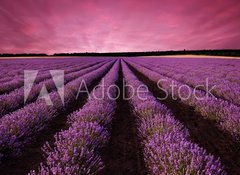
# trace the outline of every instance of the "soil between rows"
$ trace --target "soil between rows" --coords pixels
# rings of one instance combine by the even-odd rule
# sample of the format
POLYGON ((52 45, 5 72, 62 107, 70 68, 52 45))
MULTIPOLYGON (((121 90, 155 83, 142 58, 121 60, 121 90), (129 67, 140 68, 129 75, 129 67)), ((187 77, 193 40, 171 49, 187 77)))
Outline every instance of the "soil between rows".
POLYGON ((111 136, 108 145, 102 149, 100 154, 106 167, 98 174, 101 175, 142 175, 146 174, 146 169, 144 165, 143 157, 140 142, 137 136, 137 128, 135 118, 132 114, 131 109, 129 102, 123 99, 123 77, 121 69, 119 75, 119 79, 117 85, 121 90, 120 96, 117 100, 117 109, 112 122, 111 136))
MULTIPOLYGON (((85 70, 85 69, 95 66, 99 64, 101 64, 101 62, 97 62, 96 64, 92 64, 87 67, 84 64, 81 69, 80 67, 79 70, 76 70, 72 72, 65 74, 65 76, 70 74, 85 70)), ((16 108, 15 109, 10 111, 6 113, 4 113, 4 115, 8 114, 17 110, 24 107, 24 99, 22 99, 22 101, 20 105, 16 108)), ((27 100, 25 104, 25 105, 28 104, 35 102, 37 100, 38 96, 36 96, 30 100, 27 100)), ((53 92, 57 90, 56 87, 52 88, 48 88, 50 87, 46 85, 46 88, 49 93, 53 92)), ((38 85, 40 83, 44 82, 42 81, 50 80, 50 78, 48 78, 46 79, 41 81, 35 84, 38 85)), ((73 80, 71 80, 67 82, 66 81, 65 85, 70 82, 73 80)), ((19 89, 17 88, 13 90, 19 89)), ((41 91, 37 92, 40 93, 40 92, 41 91)))
MULTIPOLYGON (((210 153, 220 158, 228 174, 233 175, 239 175, 240 169, 240 143, 234 140, 231 135, 218 129, 214 122, 207 119, 195 112, 195 111, 192 107, 185 105, 179 101, 175 101, 170 97, 165 100, 161 100, 160 102, 168 107, 176 118, 178 120, 188 129, 190 136, 191 141, 192 141, 205 149, 210 153)), ((138 78, 140 80, 147 85, 149 89, 153 94, 156 98, 159 97, 165 97, 165 93, 158 88, 156 83, 152 81, 127 63, 129 67, 134 73, 138 78)))
MULTIPOLYGON (((42 147, 45 143, 47 140, 52 146, 54 142, 55 141, 54 136, 56 133, 66 129, 69 127, 67 123, 67 116, 71 113, 81 108, 86 102, 88 97, 88 93, 82 93, 73 105, 71 106, 65 111, 61 114, 56 117, 48 123, 46 128, 35 135, 33 139, 29 142, 30 144, 25 147, 21 156, 17 158, 10 158, 3 160, 3 164, 0 167, 0 174, 9 175, 23 175, 27 174, 31 170, 37 170, 38 167, 40 163, 45 161, 45 158, 42 151, 42 147)), ((96 85, 97 86, 100 81, 102 77, 95 80, 88 89, 90 93, 96 85)))
MULTIPOLYGON (((217 93, 212 92, 213 96, 215 97, 223 100, 233 104, 237 106, 240 106, 240 105, 232 101, 229 101, 231 100, 225 98, 224 96, 216 94, 217 93)), ((160 72, 156 72, 160 74, 161 74, 161 75, 174 80, 179 82, 183 84, 187 84, 185 82, 178 80, 173 77, 172 77, 160 72)), ((206 89, 205 89, 201 87, 197 90, 200 90, 205 93, 207 92, 206 89)), ((194 88, 195 88, 195 86, 190 84, 188 84, 189 87, 194 88)), ((148 68, 143 65, 140 66, 144 66, 146 68, 148 68)), ((154 71, 153 69, 150 70, 154 71)), ((154 67, 157 68, 159 67, 154 67)))

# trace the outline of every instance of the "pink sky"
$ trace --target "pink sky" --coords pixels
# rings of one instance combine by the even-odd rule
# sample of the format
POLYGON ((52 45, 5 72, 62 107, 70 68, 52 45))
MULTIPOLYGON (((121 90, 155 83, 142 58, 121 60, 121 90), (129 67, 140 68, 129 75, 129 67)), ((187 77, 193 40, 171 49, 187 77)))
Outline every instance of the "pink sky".
POLYGON ((41 52, 50 54, 56 52, 104 52, 127 51, 177 50, 184 49, 240 49, 240 0, 174 0, 112 0, 0 0, 0 53, 41 52))

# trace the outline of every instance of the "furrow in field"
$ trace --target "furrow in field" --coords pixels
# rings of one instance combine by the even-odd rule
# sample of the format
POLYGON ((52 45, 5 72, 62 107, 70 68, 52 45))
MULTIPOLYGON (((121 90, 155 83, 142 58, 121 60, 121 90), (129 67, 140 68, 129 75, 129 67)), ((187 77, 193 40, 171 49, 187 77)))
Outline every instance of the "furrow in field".
POLYGON ((116 83, 118 76, 119 65, 119 61, 117 61, 109 72, 107 73, 99 84, 98 88, 94 89, 89 98, 86 104, 80 109, 72 113, 68 118, 68 122, 70 126, 67 130, 59 132, 55 136, 55 142, 51 146, 48 141, 44 147, 44 151, 47 156, 44 164, 41 164, 38 170, 31 171, 31 174, 50 174, 54 173, 59 174, 96 174, 104 167, 104 163, 103 163, 99 154, 99 150, 108 142, 110 136, 107 129, 111 126, 112 117, 115 112, 116 107, 116 103, 114 98, 117 96, 117 88, 112 86, 116 83), (73 151, 75 154, 68 154, 73 151), (109 92, 108 87, 112 87, 109 92), (49 151, 49 146, 51 147, 49 151))
POLYGON ((123 81, 122 68, 119 73, 119 79, 117 85, 120 90, 120 95, 117 101, 117 106, 116 113, 113 117, 110 141, 107 146, 102 149, 101 154, 104 164, 105 162, 105 168, 98 175, 113 175, 111 174, 120 175, 124 174, 133 175, 137 175, 135 174, 141 175, 146 174, 146 170, 144 165, 142 153, 137 135, 136 124, 135 118, 132 114, 130 108, 129 102, 123 98, 123 81))
POLYGON ((183 84, 186 84, 193 88, 199 86, 198 89, 204 91, 202 92, 206 93, 206 83, 208 83, 209 87, 207 88, 211 89, 211 87, 214 87, 212 91, 211 92, 215 97, 226 101, 235 105, 240 106, 240 102, 238 99, 240 98, 239 93, 240 93, 239 88, 239 84, 235 82, 236 83, 224 82, 222 81, 218 82, 214 82, 213 79, 207 80, 205 79, 210 77, 201 77, 200 79, 201 73, 199 76, 200 81, 195 80, 195 81, 186 77, 185 76, 184 74, 180 74, 172 70, 172 72, 170 72, 167 70, 165 70, 156 66, 157 65, 142 63, 140 61, 140 65, 146 67, 151 70, 156 72, 168 78, 170 78, 179 82, 183 84), (204 82, 204 80, 206 81, 208 82, 204 82))
MULTIPOLYGON (((165 99, 159 101, 163 104, 169 108, 177 120, 181 122, 188 130, 190 137, 191 141, 192 141, 205 149, 210 153, 220 158, 224 165, 226 170, 230 174, 235 174, 237 175, 240 170, 239 161, 240 163, 240 157, 239 142, 234 139, 231 135, 219 129, 214 122, 206 118, 195 112, 194 108, 182 103, 180 100, 173 100, 171 96, 165 99)), ((160 89, 157 85, 155 81, 151 80, 151 77, 148 77, 134 67, 129 64, 128 65, 137 77, 147 85, 149 89, 153 94, 157 98, 161 98, 165 97, 165 92, 160 89)))
MULTIPOLYGON (((1 117, 22 107, 32 102, 36 101, 41 90, 44 85, 46 86, 48 93, 53 92, 57 90, 56 88, 57 88, 53 79, 46 79, 48 80, 44 80, 37 84, 33 86, 28 96, 27 101, 26 100, 24 104, 24 87, 18 89, 9 94, 0 96, 0 117, 1 117)), ((84 66, 77 71, 64 75, 64 84, 66 84, 71 81, 72 81, 82 75, 98 68, 104 64, 106 63, 99 63, 97 64, 91 64, 88 66, 84 66)))
POLYGON ((240 120, 239 115, 240 111, 240 107, 237 106, 220 99, 214 98, 203 92, 189 87, 177 81, 175 81, 145 67, 139 65, 132 62, 127 62, 131 65, 157 84, 161 86, 166 95, 179 100, 183 103, 194 108, 195 111, 207 119, 215 123, 219 129, 232 135, 235 140, 240 140, 240 120))
MULTIPOLYGON (((14 91, 18 91, 19 88, 23 88, 24 84, 24 78, 22 77, 18 77, 20 78, 16 78, 12 81, 5 83, 1 84, 0 87, 0 94, 6 94, 6 95, 14 91)), ((89 64, 79 64, 81 65, 74 68, 72 68, 62 67, 61 70, 66 70, 66 73, 71 73, 79 70, 80 69, 85 68, 89 66, 93 65, 96 63, 91 63, 89 64)), ((39 76, 37 76, 34 82, 37 83, 39 83, 48 79, 51 79, 51 76, 48 71, 47 72, 39 76)), ((50 69, 52 70, 55 70, 56 68, 54 66, 50 69)), ((30 70, 32 70, 31 68, 30 70)))
POLYGON ((28 66, 18 65, 18 68, 13 67, 9 67, 5 69, 7 70, 1 70, 0 72, 3 76, 0 80, 0 81, 2 84, 0 87, 0 94, 7 93, 8 93, 8 89, 6 89, 7 83, 9 84, 11 83, 14 85, 16 85, 12 83, 17 80, 16 79, 20 81, 22 78, 23 80, 23 74, 24 70, 41 70, 42 74, 43 73, 49 70, 56 69, 60 69, 68 67, 70 68, 73 67, 73 68, 77 66, 76 65, 72 65, 72 63, 66 63, 56 64, 52 63, 46 66, 36 65, 29 64, 28 66), (5 88, 6 91, 4 91, 4 86, 5 88))
POLYGON ((59 96, 56 92, 50 94, 53 105, 47 105, 45 101, 40 99, 33 103, 5 117, 0 120, 0 153, 2 160, 5 160, 16 156, 21 155, 22 149, 31 142, 31 139, 35 137, 35 135, 41 132, 48 125, 49 121, 51 121, 58 116, 65 114, 68 109, 75 105, 76 101, 76 97, 82 98, 78 94, 79 90, 83 91, 86 87, 82 85, 84 79, 86 85, 89 86, 98 79, 102 77, 109 69, 112 65, 114 61, 112 61, 93 71, 84 75, 73 81, 69 83, 65 86, 65 91, 64 106, 59 96))

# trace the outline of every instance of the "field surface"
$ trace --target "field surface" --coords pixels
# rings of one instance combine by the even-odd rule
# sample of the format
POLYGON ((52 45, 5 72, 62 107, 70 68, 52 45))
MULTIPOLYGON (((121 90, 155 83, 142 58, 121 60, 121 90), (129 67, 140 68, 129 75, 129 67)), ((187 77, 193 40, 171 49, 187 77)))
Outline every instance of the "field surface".
POLYGON ((34 58, 28 59, 20 58, 4 60, 0 60, 0 174, 8 175, 37 174, 45 175, 50 174, 63 175, 87 174, 108 175, 120 175, 124 174, 135 175, 190 174, 209 175, 207 174, 220 175, 226 174, 233 175, 238 175, 240 171, 240 59, 195 57, 173 56, 175 57, 139 57, 117 58, 104 57, 60 58, 34 58))

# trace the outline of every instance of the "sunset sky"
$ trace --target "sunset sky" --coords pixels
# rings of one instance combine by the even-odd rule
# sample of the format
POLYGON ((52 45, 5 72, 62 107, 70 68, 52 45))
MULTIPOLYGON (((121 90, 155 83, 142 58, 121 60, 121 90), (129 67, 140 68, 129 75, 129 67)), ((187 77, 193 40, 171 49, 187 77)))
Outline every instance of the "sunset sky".
POLYGON ((105 52, 128 51, 178 50, 183 49, 240 49, 240 0, 145 0, 50 0, 0 0, 0 53, 20 53, 25 52, 46 53, 51 54, 57 52, 105 52))

